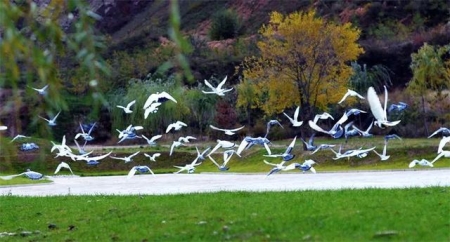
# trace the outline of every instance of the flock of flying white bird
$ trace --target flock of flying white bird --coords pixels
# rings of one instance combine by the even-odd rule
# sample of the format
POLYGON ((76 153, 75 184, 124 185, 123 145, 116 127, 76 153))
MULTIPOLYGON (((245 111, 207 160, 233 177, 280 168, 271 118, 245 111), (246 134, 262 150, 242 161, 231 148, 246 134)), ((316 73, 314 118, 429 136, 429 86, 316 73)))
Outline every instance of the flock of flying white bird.
MULTIPOLYGON (((307 149, 313 154, 321 150, 330 149, 335 155, 334 160, 353 157, 364 158, 372 150, 383 162, 391 157, 387 153, 387 146, 390 139, 402 139, 395 134, 386 135, 384 139, 384 146, 381 153, 377 152, 374 147, 349 150, 342 152, 342 144, 337 151, 332 148, 336 145, 324 144, 314 145, 315 132, 323 133, 335 138, 345 137, 345 143, 352 136, 372 137, 370 130, 374 124, 380 128, 391 127, 399 124, 400 120, 388 121, 388 113, 395 112, 401 112, 409 106, 405 103, 401 102, 387 106, 389 96, 385 85, 384 107, 372 86, 367 90, 367 100, 374 119, 367 129, 363 130, 355 126, 353 121, 346 123, 352 115, 358 115, 367 111, 354 108, 348 109, 329 131, 324 129, 318 125, 320 120, 335 119, 328 113, 316 114, 313 120, 309 120, 308 124, 314 132, 308 142, 301 139, 307 149)), ((262 162, 273 167, 266 176, 277 172, 297 169, 304 172, 309 171, 316 173, 314 167, 315 161, 310 159, 306 160, 302 163, 295 163, 287 164, 296 156, 291 153, 297 141, 295 136, 283 154, 272 154, 269 144, 271 144, 268 135, 271 127, 275 125, 284 126, 277 120, 269 120, 267 124, 265 137, 254 137, 246 136, 238 147, 234 142, 223 140, 217 140, 217 144, 214 148, 209 147, 201 152, 196 146, 197 156, 193 161, 183 166, 173 166, 179 169, 175 174, 183 172, 192 173, 207 157, 221 171, 229 170, 228 164, 234 153, 240 157, 243 151, 255 145, 261 145, 267 150, 265 157, 281 158, 281 163, 271 163, 265 160, 262 162), (211 155, 219 150, 223 149, 223 160, 220 164, 211 155)), ((73 161, 86 161, 88 165, 98 165, 99 161, 109 156, 113 159, 122 160, 126 163, 132 162, 134 157, 138 155, 140 151, 125 157, 110 156, 112 151, 106 154, 97 156, 89 156, 94 151, 86 152, 85 147, 88 142, 94 140, 91 134, 95 125, 85 126, 80 123, 81 133, 75 134, 74 141, 78 150, 78 154, 74 154, 72 150, 66 143, 66 137, 63 136, 61 144, 52 143, 51 152, 57 151, 56 157, 68 157, 73 161), (84 140, 84 145, 80 146, 78 142, 79 137, 84 140)), ((409 165, 410 169, 416 165, 433 167, 434 162, 443 157, 450 158, 450 150, 444 150, 444 146, 450 142, 450 129, 442 127, 431 134, 428 139, 440 133, 444 136, 439 143, 436 159, 429 161, 425 159, 413 160, 409 165)), ((143 106, 145 119, 151 114, 157 113, 158 109, 164 102, 169 101, 178 102, 167 92, 158 92, 150 95, 143 106)), ((140 138, 145 139, 150 146, 156 145, 156 141, 161 138, 162 134, 148 138, 144 135, 139 135, 135 132, 143 129, 142 126, 129 125, 125 130, 118 130, 119 144, 125 140, 140 138)), ((223 96, 234 88, 224 89, 223 87, 227 79, 227 76, 215 87, 206 80, 204 80, 205 85, 211 89, 202 93, 223 96)), ((40 173, 29 170, 16 175, 0 176, 1 179, 10 179, 14 177, 24 175, 31 179, 40 179, 45 176, 40 173)), ((196 139, 192 136, 185 136, 173 141, 169 153, 170 157, 176 148, 196 139)), ((300 107, 297 107, 292 118, 283 111, 293 127, 300 127, 303 123, 299 118, 300 107)), ((154 174, 150 167, 137 165, 129 171, 127 178, 131 178, 137 172, 154 174)), ((166 133, 177 131, 188 125, 181 121, 177 121, 167 126, 166 133)), ((244 126, 233 129, 224 129, 210 125, 211 129, 221 131, 230 136, 235 135, 237 131, 241 130, 244 126)), ((349 89, 338 104, 342 103, 350 96, 365 100, 363 96, 354 91, 349 89)), ((125 115, 133 112, 132 107, 137 101, 133 100, 125 106, 116 106, 124 110, 125 115)), ((69 169, 73 175, 70 165, 62 161, 57 167, 54 173, 55 175, 63 168, 69 169)), ((47 122, 49 126, 55 126, 57 118, 60 112, 52 118, 48 119, 38 116, 47 122)), ((162 153, 144 154, 151 161, 155 162, 162 153)), ((40 89, 34 88, 40 95, 46 95, 48 85, 40 89)), ((23 135, 17 135, 10 141, 12 142, 20 138, 30 138, 23 135)), ((0 126, 0 130, 6 130, 7 126, 0 126)))

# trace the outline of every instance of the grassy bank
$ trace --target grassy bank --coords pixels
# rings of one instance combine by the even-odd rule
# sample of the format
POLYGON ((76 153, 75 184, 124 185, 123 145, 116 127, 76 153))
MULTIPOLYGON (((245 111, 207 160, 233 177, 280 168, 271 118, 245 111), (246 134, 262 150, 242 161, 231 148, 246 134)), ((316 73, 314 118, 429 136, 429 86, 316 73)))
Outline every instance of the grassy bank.
MULTIPOLYGON (((2 216, 0 223, 1 232, 19 233, 26 231, 32 232, 23 240, 76 241, 110 241, 220 241, 224 240, 239 241, 359 241, 392 239, 398 241, 448 241, 450 237, 450 204, 448 200, 450 188, 433 187, 431 188, 350 190, 334 191, 274 192, 251 193, 247 192, 224 192, 205 194, 150 196, 71 196, 49 197, 22 197, 8 196, 0 197, 0 209, 2 216)), ((16 241, 21 235, 3 237, 1 241, 16 241)))

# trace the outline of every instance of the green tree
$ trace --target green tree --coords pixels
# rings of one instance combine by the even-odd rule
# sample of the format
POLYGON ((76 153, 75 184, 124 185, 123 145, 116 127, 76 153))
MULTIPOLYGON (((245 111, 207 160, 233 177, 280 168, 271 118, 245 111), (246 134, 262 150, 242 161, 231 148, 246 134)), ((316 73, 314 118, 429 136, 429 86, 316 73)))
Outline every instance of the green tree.
POLYGON ((370 86, 372 86, 379 92, 383 92, 384 90, 383 86, 388 87, 392 85, 391 77, 390 76, 392 73, 386 66, 382 65, 375 65, 369 68, 367 68, 366 64, 361 65, 356 62, 352 62, 351 65, 353 72, 352 76, 350 78, 350 86, 356 91, 360 93, 365 93, 370 86))
MULTIPOLYGON (((253 80, 255 95, 256 106, 262 109, 268 116, 281 112, 286 108, 297 105, 301 105, 301 117, 304 121, 312 119, 314 108, 326 109, 328 104, 337 102, 347 90, 348 80, 352 73, 352 69, 347 63, 356 59, 364 51, 357 43, 360 34, 359 30, 353 27, 349 23, 340 25, 315 16, 315 10, 306 12, 295 12, 286 16, 276 12, 271 13, 269 24, 262 26, 260 30, 261 40, 257 42, 260 53, 259 57, 252 56, 245 59, 241 66, 243 71, 244 79, 253 80)), ((248 106, 245 96, 239 95, 238 102, 243 107, 248 106)))
POLYGON ((407 87, 407 91, 414 95, 421 97, 421 107, 424 125, 427 135, 429 135, 425 104, 427 100, 425 100, 430 92, 435 98, 441 96, 443 90, 450 89, 450 60, 444 58, 450 54, 450 45, 439 47, 429 45, 426 43, 417 51, 419 52, 411 54, 412 62, 410 67, 413 72, 413 76, 407 87))
POLYGON ((238 15, 235 11, 231 9, 227 9, 219 12, 213 16, 211 23, 210 31, 209 33, 211 40, 220 40, 234 38, 240 35, 242 31, 242 25, 238 15))
MULTIPOLYGON (((20 111, 25 104, 21 91, 33 92, 28 86, 40 88, 48 84, 48 93, 42 100, 37 98, 30 99, 26 106, 36 106, 32 108, 33 116, 48 114, 55 114, 60 110, 67 110, 66 93, 59 91, 65 87, 82 87, 84 94, 90 93, 95 101, 100 101, 102 97, 99 92, 102 76, 108 74, 109 70, 99 53, 99 49, 104 47, 104 38, 95 34, 93 23, 101 17, 89 10, 89 6, 84 1, 72 0, 51 0, 48 5, 39 6, 33 1, 18 1, 0 0, 0 23, 2 35, 0 42, 0 88, 12 89, 13 96, 10 100, 13 111, 9 123, 11 127, 10 131, 12 135, 21 132, 20 111), (69 73, 78 73, 78 78, 73 78, 63 75, 69 73)), ((91 102, 91 107, 99 107, 101 102, 91 102)))

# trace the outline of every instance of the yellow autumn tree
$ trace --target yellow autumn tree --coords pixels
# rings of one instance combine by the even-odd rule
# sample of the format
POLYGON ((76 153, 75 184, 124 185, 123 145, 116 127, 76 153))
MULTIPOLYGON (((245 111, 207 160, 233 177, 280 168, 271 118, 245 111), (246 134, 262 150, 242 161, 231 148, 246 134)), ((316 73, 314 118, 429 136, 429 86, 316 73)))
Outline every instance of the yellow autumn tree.
MULTIPOLYGON (((301 107, 302 120, 311 119, 314 107, 325 110, 328 104, 338 102, 346 92, 352 71, 349 62, 355 60, 364 51, 357 42, 361 32, 349 23, 340 25, 316 16, 315 10, 304 12, 295 12, 285 16, 277 12, 271 12, 269 24, 262 26, 260 30, 261 40, 256 43, 261 56, 246 57, 241 65, 244 80, 251 80, 254 86, 253 99, 257 107, 262 109, 268 115, 280 113, 286 108, 298 105, 301 107)), ((237 102, 237 107, 247 107, 249 98, 239 94, 237 102)))

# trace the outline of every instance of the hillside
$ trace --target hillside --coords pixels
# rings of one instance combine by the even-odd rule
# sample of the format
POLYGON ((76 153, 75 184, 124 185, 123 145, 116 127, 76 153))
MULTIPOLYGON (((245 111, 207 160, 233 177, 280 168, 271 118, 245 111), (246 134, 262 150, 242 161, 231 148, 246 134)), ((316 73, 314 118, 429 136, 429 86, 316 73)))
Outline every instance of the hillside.
MULTIPOLYGON (((259 28, 268 21, 270 11, 285 13, 313 8, 323 17, 342 23, 351 22, 362 30, 360 44, 365 48, 365 53, 359 57, 358 62, 369 66, 380 64, 387 66, 393 73, 394 86, 403 87, 411 78, 409 67, 411 53, 416 52, 424 42, 441 45, 450 43, 450 34, 448 2, 443 0, 423 1, 313 1, 261 0, 241 1, 237 0, 219 1, 201 1, 179 0, 182 31, 190 38, 211 43, 208 33, 213 15, 227 9, 233 9, 239 16, 242 22, 243 35, 238 38, 243 38, 256 35, 259 28)), ((167 31, 169 11, 169 1, 162 0, 144 1, 137 0, 123 1, 107 1, 109 7, 101 6, 95 10, 105 18, 96 26, 104 33, 110 35, 111 43, 108 52, 121 51, 132 53, 137 49, 145 48, 150 43, 158 45, 161 37, 167 37, 167 31)), ((199 69, 196 77, 200 79, 216 74, 201 69, 221 70, 221 67, 199 66, 202 62, 195 61, 195 69, 199 69)), ((233 66, 239 63, 241 56, 224 63, 218 60, 218 64, 225 64, 222 70, 228 72, 233 70, 233 66)), ((229 44, 231 40, 226 40, 223 45, 229 44)), ((214 46, 221 46, 215 42, 214 46)))

